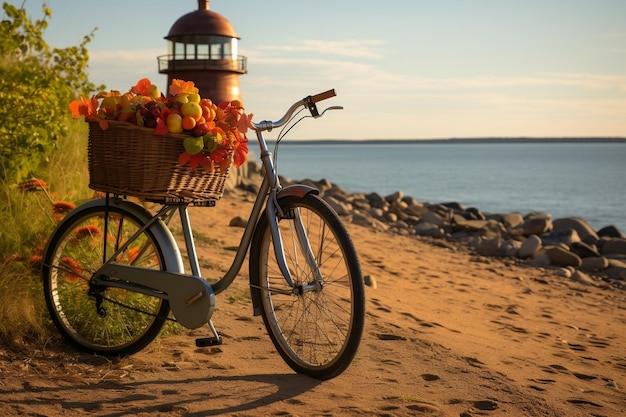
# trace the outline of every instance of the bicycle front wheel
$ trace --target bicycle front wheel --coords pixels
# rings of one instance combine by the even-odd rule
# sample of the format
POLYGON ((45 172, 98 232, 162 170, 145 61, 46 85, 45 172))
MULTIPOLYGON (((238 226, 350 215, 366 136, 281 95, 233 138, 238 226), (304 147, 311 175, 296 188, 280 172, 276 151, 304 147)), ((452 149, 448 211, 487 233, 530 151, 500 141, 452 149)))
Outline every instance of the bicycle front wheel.
MULTIPOLYGON (((162 327, 169 312, 169 303, 163 299, 117 288, 96 288, 89 283, 92 275, 145 224, 144 220, 133 211, 118 205, 92 205, 69 214, 57 228, 50 240, 44 255, 42 273, 45 300, 53 322, 65 339, 78 349, 91 353, 106 355, 123 355, 135 353, 143 348, 155 338, 162 327)), ((128 265, 161 270, 165 269, 164 257, 155 235, 148 228, 129 244, 127 248, 115 257, 114 262, 128 265)))
POLYGON ((307 374, 318 379, 327 379, 337 376, 350 365, 358 349, 364 326, 364 286, 356 250, 346 230, 333 210, 319 197, 309 194, 304 197, 288 196, 278 201, 285 215, 279 221, 286 261, 294 282, 293 287, 289 285, 279 270, 274 252, 271 232, 268 225, 267 216, 262 216, 255 232, 250 255, 250 267, 252 290, 260 304, 262 318, 273 343, 286 363, 297 372, 307 374), (301 242, 303 233, 297 230, 296 222, 301 222, 310 251, 301 242), (316 261, 312 262, 306 252, 311 253, 316 261), (322 283, 315 283, 321 277, 322 283))

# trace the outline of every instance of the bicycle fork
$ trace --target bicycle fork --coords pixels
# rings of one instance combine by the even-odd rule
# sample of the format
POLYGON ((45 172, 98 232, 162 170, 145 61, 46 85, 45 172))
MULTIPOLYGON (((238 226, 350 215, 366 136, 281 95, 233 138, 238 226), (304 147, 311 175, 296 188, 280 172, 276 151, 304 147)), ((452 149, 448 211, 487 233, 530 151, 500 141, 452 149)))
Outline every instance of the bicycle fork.
MULTIPOLYGON (((289 213, 284 212, 277 202, 276 193, 272 193, 268 199, 267 210, 268 222, 272 236, 274 252, 280 271, 287 282, 294 292, 299 294, 311 291, 320 291, 323 286, 323 278, 319 266, 322 261, 321 259, 317 259, 311 247, 301 215, 300 210, 296 209, 289 213), (293 226, 295 230, 296 242, 292 242, 303 255, 309 268, 312 273, 314 278, 312 283, 304 283, 295 286, 292 274, 287 264, 282 236, 278 223, 280 218, 288 218, 293 222, 293 226)), ((294 250, 294 256, 298 256, 298 251, 294 250)))

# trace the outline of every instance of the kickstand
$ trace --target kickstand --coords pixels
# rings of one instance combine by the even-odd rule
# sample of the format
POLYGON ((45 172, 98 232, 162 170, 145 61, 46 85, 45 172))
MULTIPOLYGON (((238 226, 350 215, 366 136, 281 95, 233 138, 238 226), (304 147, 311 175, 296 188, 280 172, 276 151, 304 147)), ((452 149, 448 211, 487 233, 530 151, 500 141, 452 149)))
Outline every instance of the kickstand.
POLYGON ((222 339, 219 335, 212 321, 213 320, 209 320, 208 324, 213 335, 213 337, 199 338, 196 339, 196 347, 205 347, 218 345, 222 344, 222 339))

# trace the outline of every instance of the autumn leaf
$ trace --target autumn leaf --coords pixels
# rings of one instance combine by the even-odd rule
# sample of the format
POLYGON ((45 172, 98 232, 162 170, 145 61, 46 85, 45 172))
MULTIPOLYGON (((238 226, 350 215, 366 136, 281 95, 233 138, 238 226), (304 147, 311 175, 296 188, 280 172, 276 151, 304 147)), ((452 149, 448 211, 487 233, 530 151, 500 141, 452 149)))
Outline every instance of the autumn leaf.
POLYGON ((247 132, 248 128, 253 128, 252 124, 252 120, 253 114, 245 115, 247 114, 243 113, 239 120, 237 125, 237 129, 242 133, 244 134, 247 132))
POLYGON ((151 81, 147 78, 142 78, 142 79, 138 81, 134 88, 133 87, 134 92, 142 96, 151 96, 151 93, 150 88, 152 85, 151 81))
POLYGON ((168 133, 168 129, 166 124, 163 118, 157 118, 157 125, 154 130, 154 134, 158 136, 162 136, 167 134, 168 133))
POLYGON ((178 79, 174 79, 171 84, 169 88, 169 93, 173 96, 180 94, 196 94, 200 91, 195 86, 194 81, 185 81, 178 79))
POLYGON ((104 131, 106 131, 109 127, 109 126, 108 122, 104 119, 99 119, 98 121, 100 129, 104 131))
POLYGON ((88 118, 95 117, 97 113, 96 110, 98 106, 98 102, 96 98, 89 100, 82 96, 79 100, 75 100, 70 103, 69 106, 73 118, 77 118, 81 116, 88 118))
POLYGON ((191 159, 191 155, 185 151, 179 155, 178 162, 179 165, 183 166, 190 162, 191 159))
POLYGON ((249 151, 248 147, 247 142, 240 142, 236 149, 234 151, 234 163, 235 167, 238 167, 242 165, 246 162, 248 153, 249 151))

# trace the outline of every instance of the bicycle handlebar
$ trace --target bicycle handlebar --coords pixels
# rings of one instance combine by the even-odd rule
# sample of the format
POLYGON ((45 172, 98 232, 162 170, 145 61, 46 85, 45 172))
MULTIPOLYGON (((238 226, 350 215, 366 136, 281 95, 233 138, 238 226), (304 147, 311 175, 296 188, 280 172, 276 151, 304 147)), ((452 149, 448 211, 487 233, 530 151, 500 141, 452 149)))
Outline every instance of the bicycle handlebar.
POLYGON ((336 96, 336 93, 334 89, 331 89, 331 90, 311 96, 311 100, 315 103, 326 99, 331 98, 336 96))
POLYGON ((332 89, 315 95, 310 95, 295 103, 290 107, 282 118, 275 122, 266 120, 258 123, 252 123, 253 128, 258 131, 270 131, 275 128, 282 126, 288 122, 293 114, 299 107, 304 106, 309 110, 312 116, 316 118, 321 116, 317 108, 316 103, 336 96, 336 90, 332 89))

